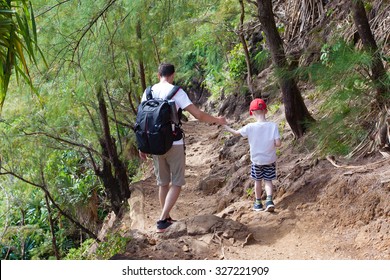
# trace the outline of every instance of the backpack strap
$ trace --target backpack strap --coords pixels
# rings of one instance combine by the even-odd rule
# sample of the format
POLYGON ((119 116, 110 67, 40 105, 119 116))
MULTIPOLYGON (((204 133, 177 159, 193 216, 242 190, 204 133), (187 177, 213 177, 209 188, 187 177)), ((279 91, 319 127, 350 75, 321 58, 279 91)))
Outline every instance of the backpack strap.
POLYGON ((151 87, 150 85, 149 87, 147 87, 145 91, 146 93, 146 99, 148 100, 153 98, 151 87))
MULTIPOLYGON (((166 99, 167 100, 169 100, 173 98, 176 93, 180 90, 180 86, 175 85, 167 96, 166 99)), ((182 124, 181 120, 182 114, 182 110, 183 109, 179 108, 178 113, 179 124, 178 124, 180 128, 182 124)))
POLYGON ((180 86, 175 85, 167 96, 166 99, 169 100, 173 98, 175 94, 179 91, 180 87, 180 86))

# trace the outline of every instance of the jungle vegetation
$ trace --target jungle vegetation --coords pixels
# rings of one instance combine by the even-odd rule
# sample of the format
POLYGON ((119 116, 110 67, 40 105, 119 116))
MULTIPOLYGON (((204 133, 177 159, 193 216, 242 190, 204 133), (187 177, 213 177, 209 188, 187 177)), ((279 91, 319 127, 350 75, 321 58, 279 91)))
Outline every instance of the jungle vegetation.
MULTIPOLYGON (((305 134, 312 138, 317 153, 356 157, 383 150, 389 146, 389 76, 387 71, 389 56, 389 5, 387 1, 259 0, 133 0, 46 0, 22 1, 2 0, 0 11, 0 55, 1 59, 0 90, 0 249, 1 259, 48 259, 83 258, 73 250, 98 239, 97 233, 108 212, 119 213, 130 194, 129 184, 139 178, 139 160, 132 129, 141 94, 146 87, 156 81, 156 70, 159 62, 171 62, 177 66, 177 82, 196 99, 203 95, 219 106, 234 92, 251 98, 263 96, 264 90, 257 87, 257 77, 265 69, 272 67, 277 89, 269 97, 284 103, 286 120, 298 142, 305 134), (324 104, 316 115, 308 111, 304 98, 324 104), (312 89, 310 96, 304 96, 303 83, 312 89)), ((124 240, 113 237, 109 247, 113 250, 120 247, 124 240)))

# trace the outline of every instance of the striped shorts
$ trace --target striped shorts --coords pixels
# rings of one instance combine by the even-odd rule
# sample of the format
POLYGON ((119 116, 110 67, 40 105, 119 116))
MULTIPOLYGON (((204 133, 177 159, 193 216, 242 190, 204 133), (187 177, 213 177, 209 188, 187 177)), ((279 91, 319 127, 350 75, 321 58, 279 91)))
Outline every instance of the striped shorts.
POLYGON ((258 181, 262 179, 269 181, 275 180, 276 178, 276 164, 274 163, 267 165, 257 165, 253 163, 252 162, 251 171, 251 178, 254 180, 258 181))

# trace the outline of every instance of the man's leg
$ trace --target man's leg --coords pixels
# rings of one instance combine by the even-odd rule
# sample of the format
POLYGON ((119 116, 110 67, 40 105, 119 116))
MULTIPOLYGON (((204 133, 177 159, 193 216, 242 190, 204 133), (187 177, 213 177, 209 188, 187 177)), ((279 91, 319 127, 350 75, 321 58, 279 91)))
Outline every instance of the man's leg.
POLYGON ((185 162, 184 145, 176 145, 171 148, 164 156, 164 162, 159 162, 160 178, 159 198, 162 211, 160 217, 160 219, 157 223, 157 232, 161 233, 172 224, 172 220, 170 216, 170 212, 174 206, 181 192, 181 188, 185 183, 184 170, 185 172, 185 162), (169 186, 169 181, 172 181, 171 186, 169 186))
MULTIPOLYGON (((162 206, 162 212, 160 218, 160 220, 164 220, 168 218, 169 218, 169 214, 171 210, 174 206, 179 196, 181 191, 181 187, 179 186, 172 185, 169 189, 165 196, 165 200, 163 205, 162 206)), ((165 190, 162 191, 165 192, 165 190)), ((161 191, 161 186, 160 189, 161 191)), ((161 195, 160 198, 161 200, 161 195)))
POLYGON ((181 192, 181 188, 185 185, 185 158, 184 145, 174 145, 168 153, 167 158, 167 162, 169 166, 169 170, 171 171, 171 187, 170 187, 165 200, 164 206, 162 209, 161 217, 165 219, 168 218, 170 222, 174 221, 170 216, 170 212, 174 206, 181 192))
POLYGON ((170 188, 169 183, 168 185, 160 186, 159 189, 159 203, 160 201, 161 210, 163 210, 165 203, 166 198, 169 191, 169 186, 170 188))

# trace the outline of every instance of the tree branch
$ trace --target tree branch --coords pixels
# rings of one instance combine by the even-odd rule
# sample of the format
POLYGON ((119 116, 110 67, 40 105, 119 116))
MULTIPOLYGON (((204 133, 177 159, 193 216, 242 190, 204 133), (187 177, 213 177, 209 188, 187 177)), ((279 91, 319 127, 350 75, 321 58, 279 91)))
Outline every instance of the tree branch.
POLYGON ((27 136, 45 136, 49 138, 53 139, 60 142, 63 142, 72 146, 74 146, 86 149, 87 151, 91 151, 94 153, 98 154, 98 155, 103 157, 103 155, 101 153, 94 149, 90 147, 80 143, 74 142, 70 140, 66 139, 56 136, 50 134, 45 132, 25 132, 23 133, 27 136))
POLYGON ((61 2, 60 2, 56 4, 55 5, 50 7, 46 10, 39 14, 35 16, 35 18, 39 17, 55 8, 61 5, 70 1, 72 0, 66 0, 61 2))
POLYGON ((74 61, 74 58, 77 51, 81 43, 81 42, 85 36, 91 29, 96 23, 107 11, 116 1, 117 0, 110 0, 107 4, 96 16, 96 17, 91 20, 83 29, 84 29, 79 39, 77 40, 75 48, 74 47, 74 52, 72 57, 72 61, 74 61))

